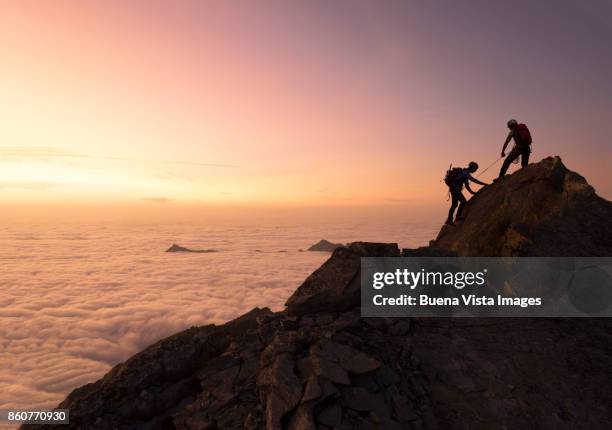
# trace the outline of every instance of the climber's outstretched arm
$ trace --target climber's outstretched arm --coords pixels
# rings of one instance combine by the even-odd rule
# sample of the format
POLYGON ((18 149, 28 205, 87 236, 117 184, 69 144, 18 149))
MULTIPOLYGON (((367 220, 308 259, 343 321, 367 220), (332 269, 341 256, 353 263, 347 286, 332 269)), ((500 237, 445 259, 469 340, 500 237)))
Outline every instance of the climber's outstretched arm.
MULTIPOLYGON (((471 181, 477 184, 482 185, 488 185, 488 184, 481 181, 480 181, 471 175, 469 175, 469 181, 471 181)), ((467 189, 467 184, 466 187, 467 189)))
POLYGON ((470 192, 472 194, 477 194, 470 188, 468 180, 467 182, 466 180, 465 187, 469 193, 470 192))
POLYGON ((511 131, 510 131, 503 145, 501 156, 504 157, 505 155, 505 151, 509 143, 513 136, 513 132, 511 131))

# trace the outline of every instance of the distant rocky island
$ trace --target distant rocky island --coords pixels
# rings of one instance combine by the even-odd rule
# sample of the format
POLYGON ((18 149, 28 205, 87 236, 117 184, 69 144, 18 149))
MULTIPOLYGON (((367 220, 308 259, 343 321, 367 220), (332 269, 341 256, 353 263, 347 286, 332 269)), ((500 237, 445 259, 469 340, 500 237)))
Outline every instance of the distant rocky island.
POLYGON ((320 241, 313 245, 308 248, 307 251, 326 252, 332 252, 337 248, 345 246, 343 244, 339 244, 333 243, 324 239, 320 240, 320 241))
POLYGON ((401 250, 393 243, 354 243, 334 249, 332 256, 294 292, 281 313, 259 308, 223 325, 194 327, 157 342, 109 371, 102 379, 74 390, 58 407, 70 409, 69 426, 27 426, 23 428, 92 429, 347 429, 360 428, 403 429, 544 428, 557 429, 612 427, 612 386, 610 382, 612 363, 612 320, 605 318, 560 319, 544 318, 360 318, 360 258, 364 256, 612 256, 612 203, 599 197, 582 176, 568 170, 557 156, 531 165, 480 191, 466 206, 465 221, 454 227, 444 227, 428 247, 401 250))
POLYGON ((176 252, 197 253, 210 253, 219 252, 218 250, 210 249, 198 250, 194 250, 175 244, 174 244, 164 252, 176 252))

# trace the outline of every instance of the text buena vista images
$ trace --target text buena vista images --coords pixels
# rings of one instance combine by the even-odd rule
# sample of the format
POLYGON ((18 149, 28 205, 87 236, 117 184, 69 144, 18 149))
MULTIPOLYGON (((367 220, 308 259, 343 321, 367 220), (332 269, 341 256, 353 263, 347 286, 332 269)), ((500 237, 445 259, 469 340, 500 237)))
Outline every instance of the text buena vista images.
MULTIPOLYGON (((411 292, 420 287, 450 287, 461 290, 467 287, 483 287, 486 283, 487 268, 477 272, 463 271, 430 271, 423 269, 414 272, 408 269, 397 269, 393 271, 373 272, 372 287, 376 290, 381 290, 386 287, 397 286, 408 288, 411 292)), ((466 306, 519 306, 524 308, 530 306, 539 306, 543 303, 540 297, 506 297, 498 294, 495 298, 484 294, 460 294, 460 297, 438 297, 425 294, 414 295, 402 294, 396 297, 386 297, 381 294, 375 294, 373 298, 373 305, 379 306, 458 306, 462 304, 466 306)))

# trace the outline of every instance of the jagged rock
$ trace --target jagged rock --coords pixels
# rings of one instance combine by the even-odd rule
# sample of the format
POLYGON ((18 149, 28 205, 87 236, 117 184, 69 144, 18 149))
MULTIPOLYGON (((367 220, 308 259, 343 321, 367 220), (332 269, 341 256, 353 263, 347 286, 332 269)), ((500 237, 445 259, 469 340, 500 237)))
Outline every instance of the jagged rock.
POLYGON ((404 422, 413 420, 417 418, 416 414, 412 411, 407 397, 397 394, 392 396, 392 405, 393 413, 396 419, 404 422))
POLYGON ((301 401, 303 403, 320 398, 322 394, 322 391, 317 379, 318 378, 312 375, 307 380, 303 395, 301 401))
POLYGON ((336 402, 334 404, 322 410, 317 416, 317 421, 322 424, 332 428, 337 428, 342 422, 342 408, 336 402))
POLYGON ((400 382, 402 380, 397 373, 388 366, 382 366, 378 371, 375 376, 375 378, 379 385, 384 386, 389 386, 400 382))
POLYGON ((192 250, 188 248, 186 248, 176 244, 174 244, 164 252, 180 252, 201 253, 211 253, 218 252, 218 250, 211 249, 199 250, 192 250))
POLYGON ((378 411, 379 414, 384 415, 388 415, 388 413, 383 412, 386 408, 384 399, 379 395, 373 394, 369 392, 364 388, 360 387, 349 387, 341 389, 341 393, 343 404, 347 407, 354 410, 363 412, 368 411, 378 411))
POLYGON ((323 239, 311 246, 306 250, 308 251, 325 252, 332 252, 337 248, 345 246, 342 244, 336 244, 323 239))
POLYGON ((410 330, 411 324, 411 320, 409 319, 401 319, 401 320, 397 322, 389 329, 389 333, 393 335, 402 336, 407 334, 410 330))
POLYGON ((310 349, 310 362, 315 375, 324 377, 337 384, 344 385, 350 385, 350 380, 347 371, 342 367, 332 358, 323 353, 319 345, 313 345, 310 349))
POLYGON ((377 382, 374 376, 370 374, 364 375, 356 375, 351 377, 351 386, 363 388, 371 392, 376 392, 380 391, 381 387, 377 382))
POLYGON ((395 257, 400 256, 400 252, 396 243, 383 243, 361 242, 354 242, 348 245, 349 249, 361 257, 395 257))
POLYGON ((298 347, 298 334, 294 331, 278 331, 270 343, 261 353, 261 363, 262 367, 266 367, 272 363, 276 357, 282 353, 294 353, 298 347))
POLYGON ((343 311, 359 305, 360 301, 360 257, 368 257, 399 256, 399 250, 396 244, 386 244, 355 242, 346 247, 337 248, 323 265, 307 278, 286 302, 287 310, 290 315, 301 315, 325 311, 343 311))
POLYGON ((526 167, 490 186, 485 187, 470 200, 464 209, 465 220, 454 227, 444 225, 433 245, 437 247, 455 251, 462 256, 612 256, 612 230, 609 223, 612 218, 612 203, 599 197, 583 177, 567 169, 559 157, 550 157, 526 167))
POLYGON ((259 376, 257 383, 258 387, 263 388, 266 393, 266 428, 270 430, 282 428, 281 421, 284 415, 292 409, 299 403, 301 396, 301 384, 293 370, 295 363, 285 352, 277 356, 273 364, 263 369, 259 376))
POLYGON ((300 315, 322 311, 353 307, 359 300, 359 292, 358 283, 354 282, 352 295, 347 291, 350 283, 354 280, 360 269, 360 257, 350 249, 342 247, 335 250, 330 258, 323 265, 307 278, 286 302, 287 309, 289 314, 300 315))
POLYGON ((326 359, 337 363, 345 370, 350 373, 357 374, 361 374, 371 372, 377 369, 381 366, 380 362, 373 358, 351 347, 331 341, 322 344, 322 347, 314 349, 318 355, 326 359))
POLYGON ((190 416, 181 417, 175 421, 175 427, 179 429, 208 430, 212 430, 216 428, 215 422, 209 420, 206 414, 195 414, 190 416))
POLYGON ((307 404, 302 404, 298 406, 289 419, 287 426, 287 430, 316 430, 316 424, 312 413, 312 409, 311 405, 307 404))
POLYGON ((350 328, 359 326, 361 322, 361 318, 360 314, 359 309, 354 309, 354 310, 346 312, 340 315, 337 319, 333 321, 332 325, 335 330, 342 330, 350 328))
POLYGON ((316 400, 309 402, 315 405, 326 404, 340 397, 340 392, 338 388, 340 385, 334 383, 325 377, 317 377, 317 382, 321 390, 321 394, 316 400))

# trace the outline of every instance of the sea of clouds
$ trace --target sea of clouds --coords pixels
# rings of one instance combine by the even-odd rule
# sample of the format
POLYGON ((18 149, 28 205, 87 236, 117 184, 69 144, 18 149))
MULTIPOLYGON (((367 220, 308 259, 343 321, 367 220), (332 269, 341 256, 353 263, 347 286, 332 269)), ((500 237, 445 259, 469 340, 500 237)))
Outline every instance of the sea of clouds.
POLYGON ((361 239, 399 242, 404 246, 424 245, 433 235, 436 226, 394 225, 382 229, 371 226, 369 235, 365 233, 367 226, 344 227, 322 226, 262 226, 138 225, 115 225, 75 224, 58 226, 14 224, 0 230, 0 382, 0 409, 30 409, 54 407, 74 388, 99 379, 112 367, 155 341, 191 326, 227 321, 257 306, 280 310, 289 296, 311 272, 329 257, 328 253, 298 252, 323 238, 341 243, 361 239), (221 252, 201 254, 163 252, 174 243, 196 249, 216 249, 221 252))

